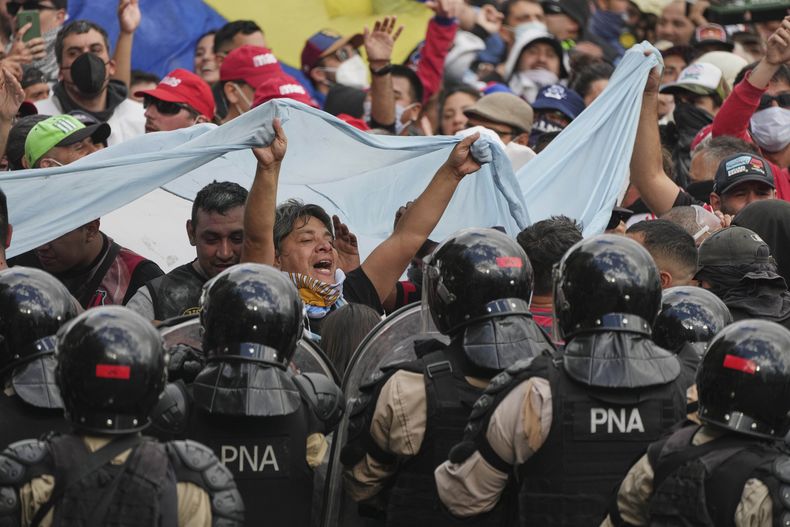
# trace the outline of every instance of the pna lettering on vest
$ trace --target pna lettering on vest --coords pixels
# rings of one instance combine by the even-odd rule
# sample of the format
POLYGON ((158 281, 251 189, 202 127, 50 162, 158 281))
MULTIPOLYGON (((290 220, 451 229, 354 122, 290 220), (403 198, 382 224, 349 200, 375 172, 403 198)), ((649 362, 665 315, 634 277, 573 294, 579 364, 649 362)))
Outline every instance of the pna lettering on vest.
POLYGON ((280 468, 275 451, 272 445, 263 444, 257 445, 221 445, 220 458, 221 462, 229 469, 235 473, 272 471, 279 472, 280 468))
POLYGON ((642 418, 637 408, 628 409, 624 408, 615 409, 609 408, 590 408, 590 433, 605 433, 609 434, 616 433, 630 433, 635 432, 644 433, 645 431, 642 418))

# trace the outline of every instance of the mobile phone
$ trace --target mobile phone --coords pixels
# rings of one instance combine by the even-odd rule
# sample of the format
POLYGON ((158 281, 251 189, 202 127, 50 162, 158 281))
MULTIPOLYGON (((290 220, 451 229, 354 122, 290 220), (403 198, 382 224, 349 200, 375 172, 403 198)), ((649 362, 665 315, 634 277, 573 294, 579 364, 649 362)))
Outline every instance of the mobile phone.
POLYGON ((32 39, 41 37, 40 18, 38 10, 23 10, 18 12, 16 19, 17 19, 17 31, 29 23, 33 24, 31 26, 23 36, 21 41, 26 42, 32 39))

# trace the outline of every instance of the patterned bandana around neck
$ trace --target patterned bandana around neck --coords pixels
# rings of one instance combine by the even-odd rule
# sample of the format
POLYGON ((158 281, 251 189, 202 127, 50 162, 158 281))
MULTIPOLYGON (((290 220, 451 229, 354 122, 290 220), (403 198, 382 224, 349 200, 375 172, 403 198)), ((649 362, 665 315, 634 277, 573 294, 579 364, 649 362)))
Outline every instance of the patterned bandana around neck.
POLYGON ((298 290, 299 294, 305 305, 308 318, 319 319, 327 315, 331 309, 336 304, 341 305, 345 303, 342 298, 345 275, 342 270, 337 269, 335 275, 335 284, 328 284, 305 274, 297 273, 287 273, 298 290))

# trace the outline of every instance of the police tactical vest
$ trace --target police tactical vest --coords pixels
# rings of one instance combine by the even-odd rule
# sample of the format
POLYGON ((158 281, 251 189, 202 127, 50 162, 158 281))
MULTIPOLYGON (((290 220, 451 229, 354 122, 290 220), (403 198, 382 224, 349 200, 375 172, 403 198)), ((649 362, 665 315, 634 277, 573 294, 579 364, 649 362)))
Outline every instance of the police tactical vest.
MULTIPOLYGON (((115 488, 104 522, 105 525, 148 526, 166 525, 177 518, 177 509, 162 506, 167 486, 172 492, 175 481, 173 474, 168 474, 168 458, 164 444, 145 440, 132 452, 124 465, 107 464, 87 476, 66 493, 55 508, 55 525, 81 525, 89 518, 104 496, 104 491, 110 487, 115 488), (169 518, 161 519, 163 509, 167 510, 169 518)), ((81 438, 71 435, 55 437, 50 444, 56 484, 65 480, 65 475, 71 473, 87 459, 89 452, 81 438)))
POLYGON ((552 397, 552 423, 547 439, 539 450, 521 466, 517 468, 503 499, 510 493, 518 492, 518 514, 522 525, 578 526, 599 525, 604 517, 608 498, 631 466, 644 451, 648 444, 685 415, 685 393, 678 380, 666 384, 634 389, 593 388, 571 379, 565 372, 561 359, 543 355, 532 359, 521 361, 493 379, 482 397, 476 402, 463 441, 452 450, 449 460, 460 464, 476 450, 491 465, 504 473, 513 472, 513 468, 498 456, 486 439, 486 432, 490 419, 499 403, 515 388, 532 377, 549 380, 552 397))
POLYGON ((154 308, 155 320, 165 320, 175 317, 196 314, 199 310, 201 292, 206 279, 199 275, 191 262, 175 268, 170 272, 151 281, 146 284, 151 296, 154 308))
POLYGON ((521 525, 565 525, 569 526, 598 525, 603 520, 608 499, 633 463, 643 454, 646 447, 685 415, 685 393, 678 382, 635 389, 603 389, 586 386, 571 379, 560 365, 548 360, 536 360, 533 366, 542 371, 534 373, 549 380, 552 396, 552 424, 545 444, 518 470, 522 483, 519 495, 521 525))
POLYGON ((701 427, 694 425, 680 429, 668 438, 650 445, 647 458, 654 470, 653 492, 650 504, 650 525, 657 527, 681 526, 722 527, 734 526, 734 516, 741 499, 744 487, 749 478, 757 478, 769 487, 774 507, 774 525, 786 525, 780 519, 788 514, 782 505, 786 499, 782 496, 786 491, 780 491, 781 479, 774 471, 778 459, 787 459, 787 454, 772 442, 729 433, 702 444, 692 445, 692 439, 701 427))
POLYGON ((311 526, 311 510, 314 474, 306 459, 306 444, 310 429, 310 414, 306 404, 302 404, 296 412, 284 416, 268 417, 228 416, 209 413, 191 404, 190 417, 185 435, 210 447, 222 463, 233 475, 244 502, 247 520, 246 526, 311 526))
POLYGON ((441 507, 434 479, 434 470, 447 459, 450 450, 462 437, 463 431, 475 400, 481 395, 482 389, 471 386, 465 379, 457 364, 453 364, 450 354, 440 350, 428 354, 421 359, 402 369, 419 371, 423 375, 426 391, 427 413, 426 428, 420 450, 417 455, 404 462, 397 474, 389 498, 387 512, 387 525, 410 527, 421 525, 453 525, 452 519, 441 507))

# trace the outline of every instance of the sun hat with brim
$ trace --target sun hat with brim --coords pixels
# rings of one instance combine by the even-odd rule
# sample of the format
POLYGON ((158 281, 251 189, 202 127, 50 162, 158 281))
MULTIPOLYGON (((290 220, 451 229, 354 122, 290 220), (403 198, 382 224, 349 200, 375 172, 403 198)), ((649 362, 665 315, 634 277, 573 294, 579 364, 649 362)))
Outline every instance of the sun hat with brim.
POLYGON ((526 101, 511 93, 497 92, 483 97, 470 107, 463 111, 467 117, 474 117, 493 122, 510 126, 523 132, 529 132, 533 126, 534 114, 532 107, 526 101))
POLYGON ((722 71, 716 66, 710 63, 696 62, 686 67, 680 74, 676 82, 670 83, 665 85, 660 88, 660 92, 672 94, 685 91, 701 95, 709 95, 718 94, 723 101, 729 94, 729 87, 724 79, 722 71))
POLYGON ((106 123, 100 123, 90 126, 86 126, 73 116, 69 115, 58 115, 49 118, 35 125, 29 133, 25 141, 25 157, 30 167, 34 167, 37 162, 50 150, 55 147, 69 146, 90 137, 94 143, 101 143, 107 140, 111 132, 110 126, 106 123))

